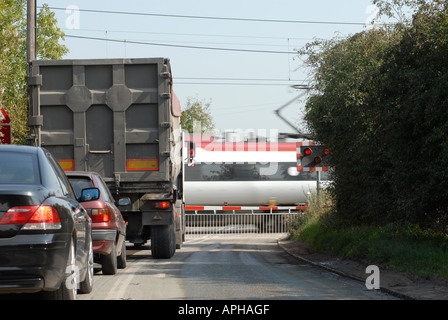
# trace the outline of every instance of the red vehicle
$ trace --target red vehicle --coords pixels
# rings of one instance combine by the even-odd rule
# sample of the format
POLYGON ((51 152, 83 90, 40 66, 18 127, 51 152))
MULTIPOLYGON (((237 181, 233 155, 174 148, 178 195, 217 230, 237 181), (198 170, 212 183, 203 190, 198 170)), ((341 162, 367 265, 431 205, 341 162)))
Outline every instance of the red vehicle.
POLYGON ((118 268, 126 268, 126 248, 125 244, 126 234, 126 226, 121 213, 116 205, 126 205, 130 204, 130 199, 126 198, 120 199, 119 203, 116 203, 107 186, 99 174, 94 172, 73 172, 65 172, 77 197, 81 196, 81 190, 94 187, 100 189, 100 197, 97 201, 80 202, 91 217, 92 221, 92 230, 93 250, 96 262, 102 265, 102 270, 103 274, 112 275, 116 273, 118 268))

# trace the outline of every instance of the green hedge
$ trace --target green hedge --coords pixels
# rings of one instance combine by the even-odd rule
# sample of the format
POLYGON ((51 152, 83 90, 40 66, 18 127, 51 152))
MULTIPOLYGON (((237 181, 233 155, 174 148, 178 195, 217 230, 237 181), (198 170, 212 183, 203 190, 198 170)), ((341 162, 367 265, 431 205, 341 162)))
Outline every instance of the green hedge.
POLYGON ((330 163, 333 169, 333 190, 336 203, 336 210, 342 219, 353 224, 385 224, 390 222, 405 221, 423 226, 446 231, 448 211, 448 4, 420 6, 409 24, 400 24, 362 32, 347 38, 313 42, 300 53, 308 55, 308 63, 313 67, 315 90, 307 102, 305 120, 315 139, 325 144, 331 151, 330 163))

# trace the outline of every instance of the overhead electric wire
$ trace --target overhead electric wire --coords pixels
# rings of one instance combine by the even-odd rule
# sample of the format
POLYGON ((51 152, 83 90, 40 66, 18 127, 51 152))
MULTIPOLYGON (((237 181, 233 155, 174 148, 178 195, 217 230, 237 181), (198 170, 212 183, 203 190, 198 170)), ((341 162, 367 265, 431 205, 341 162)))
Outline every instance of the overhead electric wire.
POLYGON ((174 77, 174 80, 178 80, 176 79, 183 80, 212 80, 239 81, 276 81, 283 82, 281 81, 288 82, 295 82, 299 81, 303 82, 304 80, 285 79, 267 78, 235 78, 215 77, 174 77))
POLYGON ((238 110, 246 108, 254 108, 252 107, 261 108, 259 107, 265 108, 269 107, 276 106, 283 104, 285 102, 272 102, 268 103, 259 104, 253 105, 255 104, 247 105, 242 105, 230 107, 225 107, 225 110, 219 109, 221 110, 215 110, 216 106, 213 105, 212 108, 215 111, 221 111, 238 110))
MULTIPOLYGON (((84 29, 76 29, 77 31, 96 32, 109 33, 140 34, 162 35, 179 36, 207 37, 240 38, 262 39, 279 40, 294 40, 307 41, 314 40, 314 38, 305 38, 285 36, 281 37, 267 36, 245 35, 216 34, 209 34, 189 33, 167 32, 159 32, 143 31, 121 30, 92 29, 88 29, 82 28, 84 29)), ((62 30, 69 31, 73 31, 73 29, 61 28, 62 30)))
MULTIPOLYGON (((270 19, 248 18, 225 17, 209 16, 182 15, 169 14, 151 13, 137 12, 115 11, 106 10, 88 9, 79 9, 80 12, 100 13, 109 14, 133 15, 142 16, 147 16, 164 17, 173 18, 196 19, 219 20, 233 21, 254 22, 277 23, 283 23, 306 24, 316 24, 339 25, 359 25, 357 26, 365 25, 365 22, 348 22, 326 21, 297 20, 270 19)), ((54 10, 67 10, 67 8, 53 7, 49 7, 49 9, 54 10)))
POLYGON ((219 109, 216 109, 216 105, 212 107, 212 111, 213 115, 218 116, 227 115, 231 114, 231 115, 243 113, 249 113, 258 112, 271 111, 278 107, 279 103, 277 104, 276 104, 256 105, 240 107, 219 109), (245 109, 248 108, 250 109, 245 109))
POLYGON ((296 85, 299 83, 304 83, 311 82, 308 80, 288 79, 264 78, 236 78, 214 77, 175 77, 173 78, 175 85, 222 85, 255 86, 287 86, 296 85), (199 80, 210 81, 208 82, 197 82, 194 80, 199 80), (192 82, 188 81, 191 80, 192 82))
MULTIPOLYGON (((183 43, 187 43, 193 45, 214 45, 235 46, 245 46, 272 47, 286 47, 286 45, 284 44, 272 44, 250 43, 238 43, 232 42, 234 43, 212 42, 190 41, 182 40, 184 41, 174 40, 166 40, 166 39, 162 41, 169 41, 171 45, 172 44, 177 44, 182 45, 183 43)), ((126 42, 132 41, 145 42, 153 43, 161 40, 147 39, 126 39, 126 42)))
POLYGON ((191 49, 212 50, 221 51, 240 52, 255 53, 278 54, 297 54, 297 52, 291 51, 279 51, 261 50, 245 49, 233 48, 211 47, 192 46, 186 45, 180 45, 164 43, 146 42, 143 41, 125 40, 94 37, 79 36, 66 34, 65 37, 78 39, 91 40, 103 41, 119 43, 128 44, 134 44, 156 46, 170 47, 191 49))
POLYGON ((217 115, 218 116, 223 115, 243 113, 259 111, 264 111, 273 110, 284 103, 285 102, 273 102, 269 103, 260 104, 252 105, 245 105, 226 107, 221 107, 219 108, 214 105, 212 107, 212 111, 213 115, 217 115))
MULTIPOLYGON (((179 36, 179 35, 192 36, 211 37, 215 36, 219 37, 240 38, 250 39, 251 38, 256 39, 260 38, 265 39, 278 40, 277 43, 251 43, 246 41, 245 43, 237 42, 212 42, 198 41, 174 40, 162 39, 164 40, 156 39, 120 39, 117 41, 123 41, 127 43, 137 42, 158 43, 158 41, 168 42, 171 45, 186 43, 190 44, 190 47, 194 45, 199 46, 202 44, 207 47, 218 45, 229 46, 241 46, 243 47, 248 46, 252 47, 256 46, 261 47, 282 47, 286 49, 288 46, 288 52, 291 45, 289 40, 310 40, 312 39, 296 38, 265 37, 249 36, 216 35, 198 34, 190 34, 168 33, 162 33, 138 31, 139 32, 114 30, 84 29, 76 29, 76 33, 95 32, 98 34, 92 36, 87 34, 88 35, 83 36, 79 34, 75 36, 83 37, 102 37, 97 33, 100 32, 106 34, 104 39, 109 39, 107 35, 110 33, 124 34, 128 35, 129 33, 144 34, 166 35, 179 36), (286 43, 279 44, 279 40, 289 41, 286 43)), ((69 32, 73 32, 75 29, 62 29, 69 32)), ((241 48, 237 49, 241 51, 241 48)), ((291 52, 292 54, 297 52, 291 52)), ((69 35, 72 36, 76 35, 69 35)))
POLYGON ((226 83, 220 82, 222 83, 214 82, 175 82, 176 85, 228 85, 247 86, 288 86, 289 84, 269 83, 226 83))

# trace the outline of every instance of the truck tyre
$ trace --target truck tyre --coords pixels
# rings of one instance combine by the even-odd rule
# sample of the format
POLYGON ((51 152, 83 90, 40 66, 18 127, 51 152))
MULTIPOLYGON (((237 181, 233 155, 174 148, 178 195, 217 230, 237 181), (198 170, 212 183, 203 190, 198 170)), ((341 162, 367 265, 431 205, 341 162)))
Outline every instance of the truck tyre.
POLYGON ((153 258, 158 259, 167 259, 171 258, 174 254, 176 247, 174 227, 173 223, 168 225, 154 226, 151 227, 151 246, 152 254, 153 258))

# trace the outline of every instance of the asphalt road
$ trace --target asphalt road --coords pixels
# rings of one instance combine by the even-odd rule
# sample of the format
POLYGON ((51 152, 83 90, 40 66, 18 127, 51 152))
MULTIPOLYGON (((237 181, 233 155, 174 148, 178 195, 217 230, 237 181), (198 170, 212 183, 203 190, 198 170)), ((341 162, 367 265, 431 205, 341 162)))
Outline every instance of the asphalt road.
POLYGON ((395 298, 376 290, 368 290, 363 283, 341 277, 299 262, 284 252, 277 244, 277 238, 202 238, 188 240, 172 259, 168 260, 153 259, 148 245, 137 251, 132 246, 128 246, 128 259, 127 268, 120 270, 115 276, 104 275, 100 272, 95 275, 93 292, 86 295, 78 295, 78 300, 163 300, 167 299, 222 300, 289 300, 302 299, 325 300, 350 299, 365 300, 378 299, 387 300, 395 298))

